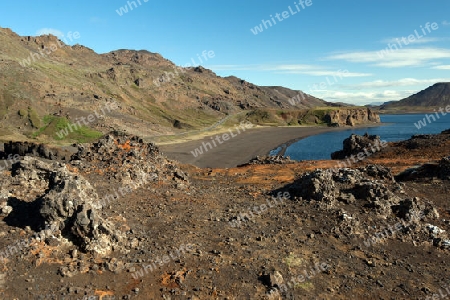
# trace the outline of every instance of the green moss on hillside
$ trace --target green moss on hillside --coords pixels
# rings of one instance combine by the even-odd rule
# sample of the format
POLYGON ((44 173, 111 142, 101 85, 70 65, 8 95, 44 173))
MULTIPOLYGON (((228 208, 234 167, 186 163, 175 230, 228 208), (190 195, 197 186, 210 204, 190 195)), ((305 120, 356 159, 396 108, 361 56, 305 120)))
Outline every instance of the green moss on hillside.
POLYGON ((75 141, 81 143, 91 142, 101 137, 103 133, 92 129, 86 126, 78 126, 78 124, 72 123, 64 117, 60 117, 51 115, 48 115, 43 118, 44 125, 32 135, 34 139, 35 138, 42 135, 45 135, 57 141, 75 141))
POLYGON ((29 107, 28 110, 28 118, 30 122, 32 127, 37 129, 41 127, 41 121, 39 116, 33 108, 29 107))

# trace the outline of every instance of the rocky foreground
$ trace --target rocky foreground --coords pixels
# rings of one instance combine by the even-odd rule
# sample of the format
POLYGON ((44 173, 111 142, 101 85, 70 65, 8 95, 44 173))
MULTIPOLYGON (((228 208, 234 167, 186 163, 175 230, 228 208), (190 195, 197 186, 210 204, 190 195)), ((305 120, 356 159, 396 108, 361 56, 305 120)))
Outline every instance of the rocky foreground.
POLYGON ((0 298, 5 299, 347 299, 430 299, 434 294, 449 295, 450 205, 448 196, 450 186, 449 131, 439 135, 417 136, 406 142, 390 143, 360 160, 348 161, 349 154, 357 156, 377 137, 350 137, 335 161, 312 161, 297 163, 279 157, 269 158, 260 157, 241 167, 229 169, 201 169, 167 160, 153 144, 144 142, 137 137, 114 133, 105 136, 96 143, 79 145, 72 149, 52 149, 45 146, 17 143, 5 144, 3 155, 0 200, 0 298), (347 162, 345 169, 338 165, 347 162))

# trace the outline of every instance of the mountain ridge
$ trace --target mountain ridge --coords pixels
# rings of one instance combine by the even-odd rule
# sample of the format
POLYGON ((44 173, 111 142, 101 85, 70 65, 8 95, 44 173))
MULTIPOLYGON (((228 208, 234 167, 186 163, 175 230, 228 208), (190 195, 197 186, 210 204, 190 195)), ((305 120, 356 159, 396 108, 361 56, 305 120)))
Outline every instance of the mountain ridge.
POLYGON ((380 112, 387 111, 392 111, 399 110, 415 112, 420 111, 429 112, 427 111, 432 111, 433 108, 445 107, 450 104, 450 82, 438 82, 429 87, 414 94, 408 97, 398 101, 392 101, 385 103, 379 107, 380 112))
POLYGON ((19 36, 10 29, 0 28, 0 82, 0 119, 8 120, 0 124, 0 139, 26 140, 31 138, 45 141, 59 138, 54 133, 80 119, 89 117, 93 112, 115 101, 117 108, 87 124, 82 124, 66 137, 70 140, 78 140, 85 137, 94 137, 114 129, 146 137, 177 134, 183 132, 207 128, 226 118, 235 123, 245 120, 245 112, 251 112, 256 109, 268 110, 278 122, 284 122, 277 112, 285 110, 307 110, 317 107, 341 107, 342 104, 331 103, 302 92, 279 86, 259 86, 234 76, 222 77, 201 66, 179 67, 159 54, 144 50, 121 49, 102 54, 82 45, 68 45, 53 35, 31 36, 19 36))

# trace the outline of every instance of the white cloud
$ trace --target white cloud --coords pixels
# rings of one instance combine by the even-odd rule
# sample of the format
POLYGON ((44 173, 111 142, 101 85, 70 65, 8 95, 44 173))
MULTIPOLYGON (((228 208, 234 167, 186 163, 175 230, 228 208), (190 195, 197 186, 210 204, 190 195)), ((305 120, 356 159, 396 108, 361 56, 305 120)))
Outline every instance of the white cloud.
POLYGON ((340 77, 338 78, 345 77, 367 77, 373 75, 369 73, 360 73, 350 72, 347 70, 331 70, 324 67, 309 65, 280 65, 273 69, 274 70, 280 73, 299 74, 304 74, 314 76, 327 76, 340 77))
POLYGON ((287 73, 301 74, 305 74, 315 76, 324 76, 343 77, 367 77, 372 76, 374 75, 370 73, 366 73, 348 72, 347 70, 343 70, 341 71, 315 71, 295 72, 289 72, 287 73))
POLYGON ((289 64, 287 65, 281 65, 271 66, 270 68, 271 70, 288 71, 304 71, 319 70, 325 68, 321 66, 308 65, 302 64, 289 64))
POLYGON ((207 67, 215 71, 225 71, 223 70, 232 71, 240 71, 244 70, 251 71, 273 71, 277 73, 294 74, 302 74, 314 76, 324 76, 347 77, 364 77, 373 76, 369 73, 360 73, 350 72, 347 70, 332 70, 328 67, 321 66, 315 65, 293 64, 287 64, 285 65, 212 65, 207 67))
POLYGON ((433 69, 444 70, 450 70, 450 65, 441 65, 437 66, 431 68, 433 69))
POLYGON ((371 89, 380 88, 389 88, 398 87, 411 86, 426 85, 430 85, 434 84, 438 82, 450 82, 450 78, 444 78, 424 79, 404 78, 399 80, 391 81, 379 80, 351 85, 340 85, 340 87, 348 89, 359 90, 371 89))
POLYGON ((350 92, 327 90, 329 91, 311 91, 311 94, 317 97, 328 101, 335 102, 341 102, 359 105, 364 105, 369 104, 375 102, 384 102, 403 99, 413 94, 418 91, 412 90, 402 91, 386 90, 379 92, 350 92))
MULTIPOLYGON (((435 42, 444 41, 447 39, 443 38, 439 38, 423 37, 425 38, 416 39, 413 41, 408 43, 411 44, 422 44, 435 42)), ((400 43, 403 47, 405 45, 402 41, 402 37, 397 37, 399 38, 391 38, 380 41, 385 44, 396 44, 400 43)), ((407 37, 404 38, 407 39, 407 37)))
POLYGON ((52 34, 53 35, 57 37, 61 38, 65 35, 60 30, 49 28, 41 28, 43 29, 39 29, 36 33, 37 36, 44 35, 52 34))
POLYGON ((231 64, 227 65, 207 65, 204 67, 215 71, 235 71, 239 70, 239 71, 243 70, 250 71, 250 70, 254 71, 261 70, 265 70, 265 69, 264 65, 234 65, 231 64))
POLYGON ((374 66, 389 68, 419 66, 425 66, 434 60, 439 59, 450 59, 450 49, 434 48, 396 49, 393 46, 393 50, 385 49, 378 51, 366 51, 348 52, 330 55, 324 59, 330 60, 342 60, 355 63, 368 63, 374 66))

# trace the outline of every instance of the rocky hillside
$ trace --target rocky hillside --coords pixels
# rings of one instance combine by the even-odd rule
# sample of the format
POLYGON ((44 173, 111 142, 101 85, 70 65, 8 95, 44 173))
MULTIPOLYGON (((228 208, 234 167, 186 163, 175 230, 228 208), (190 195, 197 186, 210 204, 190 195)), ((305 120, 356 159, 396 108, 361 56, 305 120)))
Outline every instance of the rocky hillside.
POLYGON ((258 108, 267 108, 285 110, 328 106, 332 104, 300 92, 281 87, 261 87, 235 77, 222 78, 202 67, 179 67, 158 54, 145 51, 119 50, 104 54, 98 54, 86 47, 80 45, 68 46, 54 36, 22 37, 7 29, 0 28, 0 120, 0 139, 59 141, 69 140, 82 142, 95 139, 114 128, 145 137, 176 133, 196 129, 206 128, 227 117, 232 121, 238 121, 246 113, 258 108), (59 131, 78 121, 78 126, 74 126, 73 130, 57 135, 59 131))
POLYGON ((442 83, 437 83, 407 98, 403 99, 399 101, 392 101, 380 106, 380 111, 393 111, 397 110, 414 111, 432 111, 433 108, 445 107, 450 104, 450 82, 446 82, 442 83))
POLYGON ((115 129, 148 138, 208 128, 217 124, 231 125, 244 119, 265 125, 286 125, 332 123, 351 126, 363 122, 373 122, 364 116, 368 110, 353 108, 345 117, 341 112, 325 120, 322 113, 316 114, 316 108, 335 108, 343 105, 326 102, 305 93, 278 86, 258 86, 233 76, 223 78, 202 67, 179 67, 158 54, 145 51, 119 50, 101 55, 82 45, 68 46, 54 36, 22 37, 7 29, 0 28, 0 118, 0 140, 37 140, 44 143, 53 142, 62 143, 70 141, 85 142, 97 139, 104 133, 115 129), (273 111, 275 122, 267 122, 268 118, 260 114, 260 111, 273 111))

